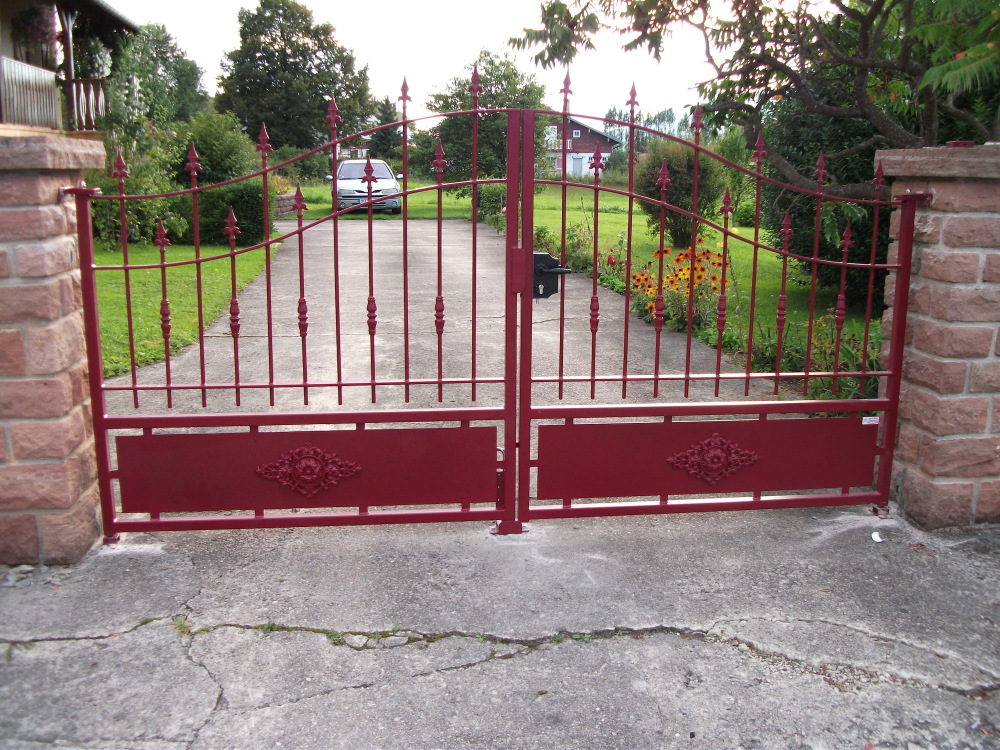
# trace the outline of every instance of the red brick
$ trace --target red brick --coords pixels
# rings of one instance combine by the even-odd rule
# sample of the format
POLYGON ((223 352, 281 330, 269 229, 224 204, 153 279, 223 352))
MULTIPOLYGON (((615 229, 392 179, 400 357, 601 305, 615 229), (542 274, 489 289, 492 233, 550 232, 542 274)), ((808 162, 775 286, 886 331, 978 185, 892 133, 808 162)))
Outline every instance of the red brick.
POLYGON ((60 277, 60 285, 62 313, 66 315, 82 309, 83 305, 82 288, 79 271, 73 271, 60 277))
POLYGON ((68 236, 60 236, 36 243, 19 245, 14 248, 14 255, 18 276, 25 278, 33 278, 49 276, 66 272, 78 266, 75 238, 68 236))
POLYGON ((942 238, 944 243, 950 247, 971 247, 1000 248, 1000 217, 953 216, 946 222, 942 238))
POLYGON ((36 564, 40 562, 40 552, 36 516, 27 514, 0 516, 0 564, 9 565, 36 564))
POLYGON ((68 374, 54 378, 19 380, 0 380, 0 419, 38 418, 61 417, 69 412, 75 404, 72 398, 72 384, 68 374))
POLYGON ((102 141, 66 137, 53 134, 47 135, 18 136, 5 139, 4 149, 0 150, 0 169, 7 171, 22 170, 42 170, 59 171, 63 173, 64 184, 75 184, 81 178, 80 171, 86 169, 95 169, 103 167, 105 162, 105 151, 102 141))
POLYGON ((935 477, 985 477, 996 476, 1000 471, 1000 442, 996 437, 979 438, 940 439, 926 438, 922 443, 921 448, 920 467, 927 475, 935 477))
POLYGON ((942 397, 922 389, 916 388, 913 393, 911 420, 917 426, 937 436, 985 433, 987 428, 990 399, 983 397, 942 397))
POLYGON ((952 252, 947 250, 933 250, 927 249, 921 255, 920 274, 923 278, 959 283, 973 283, 979 281, 980 271, 981 255, 977 253, 952 252))
POLYGON ((0 178, 0 206, 22 206, 56 204, 60 201, 59 190, 67 185, 65 176, 48 174, 13 174, 9 173, 0 178))
POLYGON ((100 533, 100 526, 98 518, 98 495, 96 485, 88 492, 67 513, 45 514, 40 517, 41 533, 41 558, 46 565, 66 565, 78 562, 94 544, 100 533))
POLYGON ((4 427, 0 424, 0 462, 6 462, 8 459, 7 445, 6 440, 5 431, 4 427))
POLYGON ((903 509, 906 515, 919 526, 928 529, 968 525, 972 520, 972 504, 975 486, 972 482, 934 482, 915 469, 908 469, 903 484, 903 509))
POLYGON ((52 374, 60 372, 76 364, 86 356, 82 315, 78 313, 67 316, 48 326, 28 329, 26 333, 26 348, 28 356, 28 368, 30 374, 52 374))
POLYGON ((919 463, 919 459, 922 434, 907 422, 903 422, 899 429, 895 447, 895 458, 914 464, 919 463))
POLYGON ((918 280, 911 282, 908 300, 908 310, 915 313, 926 315, 931 314, 932 302, 932 284, 928 282, 918 280))
POLYGON ((930 192, 930 184, 927 179, 911 178, 899 178, 892 181, 891 188, 891 193, 893 197, 909 194, 925 194, 930 192))
POLYGON ((911 350, 906 352, 904 360, 903 377, 911 383, 929 388, 937 393, 944 394, 962 393, 966 388, 967 362, 960 360, 946 360, 934 359, 911 350))
POLYGON ((25 208, 0 208, 0 241, 7 241, 39 239, 67 234, 68 228, 64 212, 60 206, 38 206, 25 208))
POLYGON ((1000 282, 1000 254, 994 253, 988 253, 986 257, 983 275, 983 281, 993 283, 1000 282))
POLYGON ((0 249, 0 279, 10 277, 11 271, 10 261, 8 252, 0 249))
POLYGON ((1000 213, 1000 193, 995 182, 975 182, 967 181, 944 183, 935 183, 932 191, 934 195, 932 205, 937 210, 952 212, 991 212, 1000 213))
POLYGON ((12 423, 9 427, 13 455, 17 459, 32 459, 63 458, 72 454, 86 437, 86 430, 83 410, 78 408, 62 419, 19 422, 12 423))
POLYGON ((985 481, 981 483, 979 497, 976 506, 975 520, 979 523, 1000 523, 1000 481, 994 480, 992 481, 985 481))
POLYGON ((918 242, 928 244, 937 244, 941 239, 941 229, 943 222, 943 217, 939 215, 933 215, 922 212, 918 212, 914 220, 914 242, 918 242))
POLYGON ((88 368, 86 361, 74 368, 68 373, 71 386, 71 396, 73 404, 81 404, 90 399, 88 368))
POLYGON ((984 393, 989 392, 996 393, 1000 393, 1000 361, 991 361, 987 362, 972 362, 969 383, 969 391, 975 393, 984 393))
POLYGON ((56 463, 24 464, 8 464, 0 466, 0 510, 13 510, 67 508, 73 505, 80 496, 80 462, 76 458, 56 463))
POLYGON ((900 383, 899 410, 898 414, 901 419, 912 419, 912 411, 913 395, 915 388, 909 383, 903 381, 900 383))
POLYGON ((974 288, 956 287, 939 283, 933 285, 931 292, 931 303, 930 314, 941 320, 967 322, 1000 322, 1000 287, 974 288))
POLYGON ((989 356, 993 348, 995 329, 991 327, 941 323, 932 319, 921 318, 914 321, 915 332, 914 346, 921 351, 941 357, 962 358, 984 358, 989 356))
MULTIPOLYGON (((887 263, 891 265, 898 262, 898 251, 899 247, 898 242, 891 242, 887 249, 887 263)), ((894 213, 893 218, 899 215, 894 213)), ((894 271, 890 273, 894 273, 894 271)))
POLYGON ((21 285, 8 285, 3 287, 3 292, 0 296, 0 322, 9 323, 52 321, 62 316, 63 305, 60 284, 58 280, 46 283, 21 285))
POLYGON ((14 329, 0 329, 0 375, 26 375, 26 362, 21 330, 14 329))

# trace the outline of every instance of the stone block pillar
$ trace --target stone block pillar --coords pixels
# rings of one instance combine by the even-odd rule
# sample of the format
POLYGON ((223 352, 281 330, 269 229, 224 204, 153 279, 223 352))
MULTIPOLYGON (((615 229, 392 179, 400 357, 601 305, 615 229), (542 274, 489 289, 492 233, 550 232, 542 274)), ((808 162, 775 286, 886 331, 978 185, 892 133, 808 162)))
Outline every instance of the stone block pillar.
MULTIPOLYGON (((894 466, 894 496, 908 518, 926 529, 1000 522, 1000 266, 1000 146, 883 151, 878 154, 895 197, 907 193, 927 193, 931 198, 917 209, 899 423, 894 466)), ((892 237, 897 237, 900 215, 895 214, 891 226, 892 237)), ((887 284, 886 302, 891 304, 892 283, 887 284)), ((892 320, 891 308, 882 320, 892 320)))
POLYGON ((105 155, 102 143, 54 135, 0 138, 0 564, 70 563, 79 560, 99 535, 96 470, 84 336, 74 200, 62 197, 59 189, 79 184, 85 169, 103 167, 105 155))

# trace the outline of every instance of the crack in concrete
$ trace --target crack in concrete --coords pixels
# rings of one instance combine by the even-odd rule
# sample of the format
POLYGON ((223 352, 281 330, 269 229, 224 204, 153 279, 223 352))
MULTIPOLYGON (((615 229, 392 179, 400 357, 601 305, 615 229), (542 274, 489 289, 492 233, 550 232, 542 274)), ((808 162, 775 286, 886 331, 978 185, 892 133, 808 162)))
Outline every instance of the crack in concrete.
POLYGON ((971 663, 965 656, 940 648, 933 647, 888 634, 871 631, 854 625, 823 619, 796 618, 792 620, 783 620, 775 618, 744 617, 715 621, 705 633, 707 638, 715 637, 721 641, 737 646, 744 645, 759 654, 781 659, 790 664, 796 664, 828 681, 827 671, 831 668, 856 672, 869 682, 882 682, 884 674, 888 676, 890 682, 943 690, 966 697, 981 697, 1000 691, 1000 675, 976 663, 971 663), (915 677, 905 677, 887 670, 878 670, 837 662, 815 666, 802 659, 797 659, 778 652, 769 651, 754 642, 737 637, 722 636, 721 626, 738 622, 750 622, 754 621, 779 625, 810 624, 821 624, 845 629, 872 639, 900 645, 930 654, 938 658, 944 657, 953 659, 963 665, 981 672, 994 681, 984 684, 979 684, 970 689, 944 683, 934 684, 915 677), (718 629, 719 635, 713 635, 718 629))
MULTIPOLYGON (((463 638, 498 646, 515 646, 514 650, 504 653, 492 648, 486 658, 417 673, 414 677, 471 669, 496 660, 517 658, 529 655, 541 648, 572 642, 585 643, 627 637, 639 639, 655 635, 669 635, 710 644, 726 645, 743 653, 819 677, 842 692, 848 685, 884 682, 940 690, 972 699, 988 697, 1000 691, 1000 677, 978 665, 973 666, 996 681, 965 688, 946 683, 935 684, 924 679, 903 676, 892 672, 837 662, 818 664, 767 649, 751 640, 725 635, 721 626, 757 620, 774 624, 824 624, 847 629, 870 638, 896 643, 937 656, 943 654, 971 667, 966 657, 939 649, 840 622, 799 618, 790 621, 748 617, 717 620, 707 629, 663 625, 640 628, 622 627, 605 628, 584 632, 560 631, 535 638, 522 638, 456 630, 434 633, 427 633, 401 628, 383 631, 342 631, 304 626, 290 626, 267 622, 258 624, 224 623, 193 629, 188 626, 186 615, 174 615, 170 619, 182 638, 189 638, 185 653, 191 663, 204 669, 219 691, 212 712, 195 734, 195 738, 221 706, 225 691, 220 681, 205 664, 195 659, 190 650, 195 637, 227 628, 265 632, 306 632, 324 636, 332 646, 349 648, 355 651, 402 648, 416 644, 430 644, 448 638, 463 638), (406 640, 390 646, 380 645, 390 637, 406 640), (365 638, 363 645, 353 645, 347 641, 353 637, 365 638)), ((101 641, 131 633, 147 625, 167 620, 163 617, 145 619, 130 629, 108 635, 42 638, 20 641, 0 639, 0 648, 7 646, 6 658, 9 662, 17 650, 25 650, 39 643, 89 641, 101 641)), ((354 686, 344 686, 298 698, 291 702, 348 689, 368 689, 375 683, 362 683, 354 686)))

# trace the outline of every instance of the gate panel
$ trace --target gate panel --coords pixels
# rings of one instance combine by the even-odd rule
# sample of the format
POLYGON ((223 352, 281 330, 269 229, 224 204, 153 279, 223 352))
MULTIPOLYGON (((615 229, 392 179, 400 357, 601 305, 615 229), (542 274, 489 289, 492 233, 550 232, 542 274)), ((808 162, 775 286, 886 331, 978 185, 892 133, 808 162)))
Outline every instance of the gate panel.
POLYGON ((885 245, 877 230, 892 209, 902 206, 902 224, 912 226, 913 195, 894 203, 884 196, 880 170, 874 177, 874 200, 848 201, 824 193, 825 171, 820 160, 815 191, 782 186, 815 208, 807 229, 786 222, 779 237, 767 236, 760 221, 764 149, 759 141, 752 170, 724 161, 701 143, 700 113, 693 118, 693 143, 636 125, 634 90, 629 102, 631 120, 611 123, 629 133, 626 182, 607 184, 602 175, 609 149, 593 148, 588 175, 570 174, 570 131, 601 133, 606 120, 569 113, 567 85, 563 111, 532 114, 559 123, 560 174, 554 179, 546 165, 522 167, 523 243, 531 255, 533 237, 557 237, 553 258, 537 260, 535 269, 563 266, 556 293, 550 296, 542 275, 535 280, 541 297, 521 307, 518 519, 858 504, 887 506, 899 391, 911 245, 909 229, 901 227, 896 255, 883 262, 885 245), (671 141, 691 152, 693 185, 686 196, 691 209, 681 207, 664 160, 655 189, 641 194, 636 185, 636 134, 671 141), (700 166, 711 159, 754 179, 756 213, 752 227, 735 228, 729 191, 719 205, 699 205, 700 166), (896 274, 893 331, 877 357, 880 279, 896 274), (874 217, 871 237, 853 237, 849 221, 838 224, 839 260, 823 257, 818 250, 830 232, 830 217, 874 217), (675 249, 663 226, 671 214, 690 218, 691 238, 675 249), (868 281, 861 312, 847 303, 847 275, 868 281), (559 199, 559 212, 539 219, 532 200, 540 190, 559 199), (788 248, 793 231, 810 231, 812 256, 797 255, 788 248), (742 348, 734 354, 729 347, 738 311, 744 315, 742 348), (696 323, 695 306, 711 305, 704 328, 696 323), (757 364, 756 354, 775 345, 766 368, 757 364), (659 214, 659 223, 648 236, 645 217, 659 214), (802 352, 791 351, 791 336, 805 341, 802 352), (848 254, 856 242, 863 249, 864 261, 848 254), (839 279, 839 287, 823 287, 819 277, 839 279), (602 229, 615 221, 613 234, 602 229))
POLYGON ((657 496, 662 503, 672 495, 694 495, 704 493, 757 493, 775 491, 871 486, 874 473, 873 455, 876 447, 877 424, 865 424, 857 418, 816 419, 678 421, 547 425, 538 426, 537 499, 657 496))
MULTIPOLYGON (((476 110, 452 115, 467 120, 475 133, 481 116, 507 118, 514 157, 510 175, 480 179, 474 159, 472 180, 450 181, 443 152, 423 167, 433 180, 412 180, 407 163, 400 180, 363 159, 361 187, 332 175, 330 215, 307 221, 302 193, 295 193, 295 216, 255 244, 242 242, 245 228, 271 214, 267 175, 285 165, 268 163, 269 142, 263 127, 260 135, 261 171, 234 182, 264 187, 260 206, 231 211, 219 227, 211 224, 207 210, 220 186, 199 186, 200 162, 193 145, 187 157, 192 189, 161 195, 129 195, 128 168, 120 158, 116 164, 117 195, 77 188, 81 261, 104 528, 109 539, 121 531, 491 520, 506 532, 519 530, 515 509, 517 289, 507 260, 517 252, 518 211, 508 213, 511 242, 464 220, 446 220, 442 209, 451 190, 507 185, 516 207, 519 193, 520 112, 476 110), (99 319, 122 314, 123 350, 115 357, 122 374, 103 376, 102 342, 99 319), (147 215, 167 206, 175 213, 190 209, 192 238, 159 223, 143 228, 132 224, 133 204, 146 204, 147 215), (95 252, 89 217, 95 206, 104 226, 118 221, 121 241, 112 251, 95 252), (248 259, 258 259, 263 269, 257 281, 241 289, 240 266, 248 259), (211 302, 209 281, 224 280, 225 299, 211 302), (180 324, 186 318, 198 322, 192 338, 181 341, 180 324), (143 366, 151 341, 159 342, 159 363, 143 366), (413 219, 415 202, 436 219, 413 219), (152 288, 154 299, 137 302, 138 291, 152 288)), ((404 89, 403 122, 341 137, 335 103, 330 108, 331 143, 313 152, 346 153, 352 142, 381 128, 402 128, 406 163, 410 130, 404 89)))
POLYGON ((116 437, 121 508, 124 513, 165 513, 329 507, 354 507, 497 503, 497 431, 495 427, 419 428, 384 430, 338 430, 226 434, 166 434, 116 437))

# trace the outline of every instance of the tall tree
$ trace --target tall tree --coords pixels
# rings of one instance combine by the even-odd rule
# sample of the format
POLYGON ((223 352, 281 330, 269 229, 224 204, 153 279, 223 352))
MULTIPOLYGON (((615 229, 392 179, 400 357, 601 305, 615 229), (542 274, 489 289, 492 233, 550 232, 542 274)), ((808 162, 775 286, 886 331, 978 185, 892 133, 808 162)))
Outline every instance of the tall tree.
MULTIPOLYGON (((399 158, 402 141, 402 135, 399 127, 381 129, 372 134, 369 144, 369 154, 373 157, 384 159, 392 159, 399 158)), ((375 119, 375 126, 389 125, 398 121, 400 116, 389 97, 386 97, 377 104, 375 119)))
MULTIPOLYGON (((471 75, 453 78, 444 93, 433 94, 427 103, 428 110, 440 113, 473 109, 472 72, 478 72, 478 104, 481 109, 497 109, 510 108, 541 109, 544 89, 533 76, 522 73, 507 55, 502 56, 483 50, 473 64, 467 67, 471 75)), ((440 139, 448 165, 448 179, 468 179, 471 175, 472 141, 472 121, 470 116, 446 118, 430 132, 440 139)), ((480 176, 503 176, 506 168, 507 150, 506 115, 501 113, 481 116, 478 125, 478 172, 480 176)), ((539 155, 546 153, 544 133, 545 123, 538 118, 535 129, 535 153, 539 155)))
POLYGON ((241 47, 228 53, 222 63, 224 74, 220 79, 221 90, 215 101, 220 110, 233 112, 248 131, 256 134, 262 123, 266 123, 273 147, 289 145, 309 150, 329 139, 329 132, 324 122, 330 97, 334 95, 342 119, 340 133, 349 134, 362 129, 373 109, 370 99, 367 67, 357 69, 353 53, 336 42, 331 24, 314 24, 311 11, 305 6, 292 0, 260 0, 257 10, 239 10, 241 47))
MULTIPOLYGON (((770 103, 795 95, 807 111, 834 121, 868 123, 872 136, 850 148, 910 148, 936 144, 947 138, 967 137, 982 141, 1000 139, 1000 88, 988 86, 989 77, 965 75, 966 86, 941 97, 933 86, 935 68, 935 47, 913 32, 934 20, 934 0, 830 0, 836 13, 822 13, 816 3, 805 0, 792 6, 755 0, 734 0, 710 6, 709 0, 576 0, 571 7, 561 0, 547 0, 542 7, 543 29, 530 29, 511 43, 520 48, 542 46, 535 60, 546 66, 571 60, 580 48, 593 48, 592 36, 601 28, 609 26, 630 37, 626 49, 645 48, 658 58, 670 29, 679 23, 693 26, 704 34, 706 54, 716 76, 699 88, 709 101, 705 108, 714 122, 743 125, 748 145, 753 143, 763 127, 770 103)), ((993 46, 996 22, 982 24, 982 11, 996 8, 996 0, 944 0, 955 15, 948 20, 956 45, 984 51, 982 69, 998 63, 993 46), (971 35, 959 30, 975 28, 971 35)), ((803 173, 777 149, 767 149, 768 159, 786 181, 805 188, 815 184, 808 170, 803 173)), ((829 191, 846 196, 870 195, 870 184, 835 184, 829 191)))

